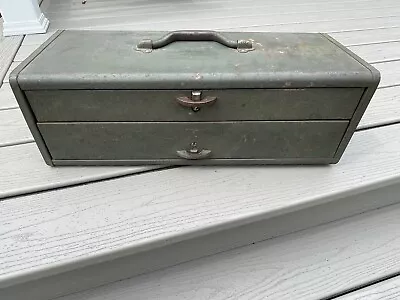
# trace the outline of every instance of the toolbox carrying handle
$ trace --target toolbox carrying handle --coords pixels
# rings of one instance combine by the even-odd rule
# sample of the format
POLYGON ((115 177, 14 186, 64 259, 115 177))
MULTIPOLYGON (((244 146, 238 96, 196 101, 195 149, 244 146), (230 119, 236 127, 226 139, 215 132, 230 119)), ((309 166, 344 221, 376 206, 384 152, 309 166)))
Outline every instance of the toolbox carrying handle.
POLYGON ((214 31, 188 31, 185 30, 181 31, 173 31, 169 33, 157 40, 143 39, 137 46, 137 50, 148 53, 153 50, 161 48, 166 46, 174 42, 181 41, 211 41, 216 42, 227 47, 235 49, 239 52, 246 52, 254 50, 253 46, 251 41, 243 40, 230 40, 225 37, 219 33, 214 31))

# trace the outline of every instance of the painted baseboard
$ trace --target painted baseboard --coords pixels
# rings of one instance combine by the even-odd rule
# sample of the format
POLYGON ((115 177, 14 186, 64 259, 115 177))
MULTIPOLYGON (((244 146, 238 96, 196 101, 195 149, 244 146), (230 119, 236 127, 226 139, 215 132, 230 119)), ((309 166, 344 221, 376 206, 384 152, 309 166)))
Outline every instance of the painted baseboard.
POLYGON ((39 18, 38 20, 21 22, 4 22, 3 27, 3 35, 6 36, 20 35, 33 34, 43 33, 47 32, 47 30, 49 26, 49 20, 45 17, 43 13, 42 13, 39 18))

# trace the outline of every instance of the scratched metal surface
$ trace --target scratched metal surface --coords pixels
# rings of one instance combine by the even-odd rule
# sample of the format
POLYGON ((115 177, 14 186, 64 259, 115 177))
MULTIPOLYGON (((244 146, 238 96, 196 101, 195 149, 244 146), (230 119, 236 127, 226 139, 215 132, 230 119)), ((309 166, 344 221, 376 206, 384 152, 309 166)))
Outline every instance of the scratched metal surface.
POLYGON ((220 33, 231 40, 248 40, 253 41, 254 50, 246 53, 242 53, 215 42, 204 41, 200 42, 175 42, 146 54, 135 49, 142 39, 158 39, 166 34, 162 32, 130 32, 64 31, 28 65, 18 76, 19 85, 24 89, 126 89, 130 88, 135 89, 233 88, 310 87, 341 86, 363 86, 371 77, 370 71, 336 45, 320 34, 306 33, 220 33))

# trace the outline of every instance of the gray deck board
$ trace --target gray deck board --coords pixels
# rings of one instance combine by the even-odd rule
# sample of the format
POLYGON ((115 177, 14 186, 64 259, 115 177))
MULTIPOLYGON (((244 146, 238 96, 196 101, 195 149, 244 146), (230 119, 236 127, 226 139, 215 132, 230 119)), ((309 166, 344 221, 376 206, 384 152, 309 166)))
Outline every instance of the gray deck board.
POLYGON ((9 84, 7 83, 3 83, 3 84, 0 88, 0 110, 4 110, 8 109, 17 108, 18 106, 17 102, 9 84))
MULTIPOLYGON (((339 41, 343 44, 349 46, 353 46, 366 44, 391 42, 400 40, 400 25, 395 27, 371 29, 354 31, 335 32, 329 33, 331 36, 339 41)), ((380 45, 383 47, 385 45, 380 45)))
POLYGON ((400 299, 400 277, 398 276, 386 280, 355 291, 340 297, 334 299, 336 300, 365 300, 363 299, 372 300, 395 300, 400 299))
POLYGON ((0 147, 6 147, 6 146, 31 142, 34 140, 26 124, 21 112, 19 108, 7 110, 0 110, 0 147))
POLYGON ((22 41, 23 37, 23 36, 4 37, 0 36, 0 83, 2 82, 13 60, 14 56, 20 45, 22 41))
POLYGON ((391 62, 389 61, 400 60, 400 41, 396 42, 391 42, 375 44, 363 45, 353 46, 347 47, 352 51, 365 60, 372 64, 374 63, 391 62))
MULTIPOLYGON (((219 10, 227 8, 231 11, 238 13, 244 8, 252 10, 260 8, 266 13, 287 12, 293 12, 302 13, 312 11, 319 11, 329 9, 345 9, 349 7, 357 7, 367 9, 372 4, 377 4, 372 0, 341 0, 325 2, 310 0, 300 2, 293 0, 286 0, 278 2, 271 2, 267 4, 263 1, 239 0, 207 0, 199 2, 189 3, 176 1, 166 2, 150 2, 142 0, 133 2, 128 0, 117 0, 113 2, 117 5, 110 7, 107 1, 93 1, 84 6, 77 2, 59 1, 51 0, 51 5, 47 6, 45 10, 47 14, 53 18, 57 16, 61 18, 66 18, 62 15, 62 11, 69 10, 71 17, 78 16, 83 16, 88 12, 92 12, 93 15, 99 15, 108 11, 112 13, 130 10, 134 13, 156 13, 165 12, 166 9, 195 10, 199 12, 214 10, 219 10)), ((379 2, 384 6, 392 6, 397 4, 390 0, 384 0, 379 2)))
POLYGON ((359 124, 358 129, 365 129, 365 128, 400 122, 400 86, 395 87, 378 89, 376 92, 359 124))
MULTIPOLYGON (((294 13, 270 15, 264 13, 245 14, 238 13, 230 15, 221 13, 212 17, 209 13, 198 16, 186 13, 182 13, 182 15, 168 14, 151 18, 147 15, 139 16, 132 23, 132 17, 129 13, 124 13, 118 16, 117 20, 112 16, 87 20, 65 20, 53 22, 53 26, 64 26, 70 28, 78 28, 117 29, 129 25, 131 29, 140 30, 156 30, 161 28, 165 30, 190 29, 198 29, 231 28, 255 26, 259 27, 263 22, 269 21, 262 26, 271 25, 276 27, 287 26, 291 26, 291 31, 298 31, 298 24, 314 24, 312 31, 320 31, 317 24, 321 22, 334 21, 360 20, 369 18, 384 17, 391 17, 399 14, 400 7, 385 8, 379 7, 373 7, 374 9, 357 11, 357 18, 352 10, 336 11, 325 11, 322 13, 319 11, 302 14, 298 14, 294 13), (110 23, 114 22, 116 23, 105 26, 103 22, 110 23), (175 19, 172 23, 173 18, 175 19)), ((273 31, 270 27, 266 30, 273 31)))
POLYGON ((111 8, 106 1, 92 1, 83 6, 78 2, 43 1, 42 7, 52 22, 51 28, 90 28, 141 30, 166 30, 191 28, 212 29, 224 27, 233 28, 252 26, 264 26, 267 20, 269 25, 281 27, 286 21, 293 31, 301 24, 309 24, 311 30, 318 30, 319 23, 334 22, 343 27, 347 21, 359 24, 357 28, 363 28, 364 24, 369 27, 394 26, 399 24, 399 5, 391 0, 380 1, 379 4, 373 1, 332 1, 328 2, 314 1, 307 1, 303 4, 296 1, 288 0, 275 3, 266 3, 262 1, 206 1, 186 3, 182 2, 156 3, 152 2, 117 0, 111 8), (64 11, 68 11, 68 17, 65 16, 64 11), (383 24, 381 18, 387 19, 383 24))
MULTIPOLYGON (((13 196, 29 193, 39 192, 44 190, 53 189, 115 177, 138 173, 159 168, 155 166, 121 167, 73 167, 51 168, 45 164, 35 143, 17 145, 5 147, 0 147, 0 164, 1 168, 0 177, 0 199, 13 196)), ((20 200, 12 200, 17 202, 20 200)))
MULTIPOLYGON (((240 15, 257 14, 274 15, 279 13, 290 14, 300 14, 316 12, 345 11, 354 8, 361 10, 372 10, 377 7, 376 2, 371 0, 351 1, 333 1, 329 2, 313 1, 308 1, 300 2, 284 0, 285 1, 266 3, 263 1, 236 0, 238 1, 210 1, 192 2, 194 3, 174 1, 168 3, 158 2, 154 2, 115 0, 115 5, 111 7, 105 1, 96 1, 83 6, 78 2, 65 4, 52 0, 45 10, 47 15, 53 20, 64 20, 65 16, 61 14, 65 10, 69 11, 68 19, 74 20, 79 19, 99 18, 113 16, 117 17, 129 13, 133 15, 165 16, 174 12, 178 15, 189 12, 193 13, 195 17, 205 13, 206 16, 233 15, 240 15)), ((381 7, 397 7, 396 3, 391 0, 380 0, 381 7)))
POLYGON ((375 68, 376 68, 380 71, 382 76, 381 81, 379 85, 380 87, 384 87, 399 86, 400 84, 400 61, 392 61, 394 62, 389 62, 377 63, 373 64, 375 68))
POLYGON ((31 53, 37 49, 39 45, 26 45, 26 44, 21 46, 15 56, 14 61, 15 62, 20 62, 26 59, 31 53))
POLYGON ((22 44, 23 46, 30 45, 39 45, 45 42, 49 37, 55 33, 55 31, 48 31, 47 33, 41 34, 29 35, 25 36, 24 41, 23 39, 22 44))
MULTIPOLYGON (((247 246, 152 273, 61 298, 57 300, 101 300, 116 299, 120 300, 141 299, 194 299, 198 300, 247 299, 311 300, 330 299, 329 297, 383 277, 392 275, 400 269, 400 230, 400 205, 391 206, 332 223, 247 246)), ((338 298, 343 300, 364 299, 372 300, 385 299, 399 299, 399 282, 392 281, 370 292, 360 293, 360 297, 348 297, 338 298)))
MULTIPOLYGON (((9 76, 12 71, 18 66, 20 62, 14 61, 13 61, 10 66, 3 80, 3 83, 9 83, 9 76)), ((20 50, 22 48, 21 46, 20 50)))
POLYGON ((375 16, 361 19, 354 18, 350 18, 343 20, 326 20, 301 23, 297 22, 286 24, 273 24, 269 23, 257 24, 257 23, 247 26, 243 26, 236 24, 232 24, 229 26, 222 27, 218 26, 214 29, 223 30, 231 30, 252 31, 265 31, 288 32, 339 32, 358 31, 368 29, 373 29, 385 27, 398 26, 400 20, 400 16, 393 16, 385 17, 375 16))

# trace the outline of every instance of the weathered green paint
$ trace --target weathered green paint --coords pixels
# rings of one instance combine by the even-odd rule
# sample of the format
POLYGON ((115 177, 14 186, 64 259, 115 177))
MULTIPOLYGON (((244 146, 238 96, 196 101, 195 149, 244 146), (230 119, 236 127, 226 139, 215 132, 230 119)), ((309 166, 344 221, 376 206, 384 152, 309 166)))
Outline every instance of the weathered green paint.
POLYGON ((252 40, 255 50, 244 54, 215 42, 176 42, 146 54, 136 50, 137 44, 144 39, 156 39, 166 34, 162 32, 129 32, 65 31, 52 43, 30 64, 19 75, 19 81, 22 89, 190 89, 262 88, 325 87, 329 86, 362 87, 371 79, 371 72, 321 34, 305 33, 222 33, 228 38, 234 40, 252 40))
POLYGON ((158 40, 165 32, 119 32, 59 31, 15 69, 10 76, 10 82, 18 102, 45 160, 49 165, 178 164, 306 164, 337 163, 343 153, 378 85, 380 78, 379 72, 326 34, 286 33, 220 33, 230 40, 250 40, 255 48, 245 53, 213 41, 179 41, 164 45, 147 53, 136 47, 142 39, 158 40), (218 99, 196 111, 182 105, 191 104, 199 91, 205 99, 218 99), (200 160, 184 159, 180 157, 194 158, 205 158, 200 160))
POLYGON ((329 158, 333 156, 348 125, 348 121, 305 121, 301 122, 289 121, 266 121, 262 122, 204 122, 142 123, 100 123, 38 123, 39 128, 43 135, 54 159, 92 159, 96 160, 109 159, 180 159, 176 151, 188 149, 192 143, 196 142, 199 150, 212 150, 210 158, 219 159, 302 158, 329 158))
POLYGON ((191 91, 179 90, 121 90, 117 91, 109 90, 61 90, 27 91, 26 95, 39 122, 66 121, 213 121, 236 120, 293 120, 324 119, 350 119, 355 111, 364 90, 363 88, 312 88, 307 89, 269 89, 257 90, 249 89, 227 90, 211 90, 203 91, 203 97, 212 96, 218 97, 214 105, 202 107, 197 113, 190 108, 178 104, 176 98, 181 95, 190 96, 191 91))

